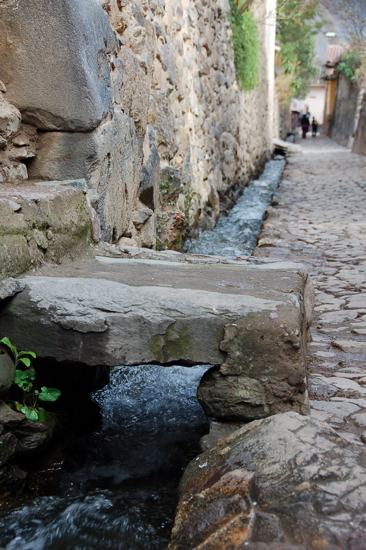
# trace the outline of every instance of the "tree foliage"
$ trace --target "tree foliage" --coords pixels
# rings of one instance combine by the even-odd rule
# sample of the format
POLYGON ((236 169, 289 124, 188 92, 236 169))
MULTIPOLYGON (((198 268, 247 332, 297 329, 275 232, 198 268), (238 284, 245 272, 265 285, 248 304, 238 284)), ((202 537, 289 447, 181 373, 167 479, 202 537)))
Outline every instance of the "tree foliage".
POLYGON ((343 56, 338 66, 339 72, 343 73, 348 80, 353 84, 364 86, 366 82, 366 5, 364 0, 338 0, 337 6, 342 12, 342 24, 347 36, 348 41, 350 46, 347 52, 343 56))
POLYGON ((279 0, 277 11, 277 21, 278 29, 277 38, 280 44, 281 49, 278 55, 278 60, 276 64, 277 75, 281 81, 289 82, 288 99, 292 97, 305 98, 311 81, 316 75, 318 71, 315 61, 315 36, 324 23, 316 21, 317 11, 319 0, 279 0))
POLYGON ((362 63, 362 58, 360 52, 356 49, 351 49, 346 52, 342 57, 340 62, 338 65, 338 71, 344 75, 350 83, 355 84, 357 81, 357 77, 358 71, 361 67, 362 63))

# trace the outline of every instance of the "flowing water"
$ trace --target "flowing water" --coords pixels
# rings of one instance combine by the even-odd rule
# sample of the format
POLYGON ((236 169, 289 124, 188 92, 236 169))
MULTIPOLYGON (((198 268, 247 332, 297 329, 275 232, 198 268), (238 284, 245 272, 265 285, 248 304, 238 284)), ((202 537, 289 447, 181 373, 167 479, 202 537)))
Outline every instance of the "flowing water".
POLYGON ((267 163, 264 171, 260 178, 250 182, 227 217, 221 217, 213 230, 204 232, 196 239, 192 239, 187 245, 187 251, 191 253, 220 255, 233 258, 243 255, 250 255, 256 246, 259 233, 266 210, 279 183, 285 164, 283 157, 279 156, 276 160, 272 160, 267 163))
POLYGON ((101 430, 85 437, 69 434, 68 450, 69 460, 58 495, 36 499, 31 503, 0 516, 0 549, 12 550, 152 550, 165 548, 169 540, 174 514, 177 486, 187 463, 198 453, 198 439, 207 432, 207 420, 196 398, 196 390, 200 379, 209 366, 183 367, 167 367, 145 365, 138 367, 117 367, 113 369, 110 383, 94 395, 95 401, 100 405, 103 422, 101 430))
MULTIPOLYGON (((94 400, 101 406, 102 428, 90 435, 80 435, 69 433, 64 437, 67 459, 57 494, 38 498, 0 515, 0 550, 159 550, 167 547, 174 516, 177 487, 185 466, 199 452, 198 439, 207 432, 207 420, 196 398, 196 389, 203 374, 209 366, 182 367, 178 366, 168 367, 145 365, 138 367, 115 367, 112 372, 110 383, 94 395, 94 400)), ((268 163, 262 176, 249 184, 227 218, 221 218, 213 231, 208 231, 189 244, 189 252, 217 254, 233 257, 250 254, 255 247, 265 211, 270 202, 284 168, 285 160, 273 160, 268 163)))

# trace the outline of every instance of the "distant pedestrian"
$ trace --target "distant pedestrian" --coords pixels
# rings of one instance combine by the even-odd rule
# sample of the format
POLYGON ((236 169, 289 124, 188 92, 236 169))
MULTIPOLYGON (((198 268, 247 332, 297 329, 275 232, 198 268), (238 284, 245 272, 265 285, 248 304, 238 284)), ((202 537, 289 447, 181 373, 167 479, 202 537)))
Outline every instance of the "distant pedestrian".
POLYGON ((309 119, 307 115, 308 114, 303 114, 301 120, 302 134, 302 138, 305 139, 306 137, 306 135, 309 129, 309 119))
POLYGON ((317 136, 318 124, 315 118, 316 117, 313 117, 312 122, 312 136, 315 137, 317 136))

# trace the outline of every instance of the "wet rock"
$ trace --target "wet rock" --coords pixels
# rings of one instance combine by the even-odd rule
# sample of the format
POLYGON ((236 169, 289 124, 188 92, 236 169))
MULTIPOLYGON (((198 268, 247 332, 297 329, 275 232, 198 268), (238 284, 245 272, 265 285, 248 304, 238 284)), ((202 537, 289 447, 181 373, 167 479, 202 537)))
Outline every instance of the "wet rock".
POLYGON ((99 3, 92 0, 69 0, 55 1, 41 0, 35 3, 17 2, 17 9, 2 5, 0 23, 0 54, 1 60, 0 77, 6 83, 7 97, 22 113, 23 120, 45 130, 77 131, 86 131, 94 129, 111 110, 110 80, 107 55, 116 49, 116 41, 107 16, 99 3), (15 43, 16 47, 9 48, 9 43, 15 43), (52 11, 52 18, 48 17, 52 11))
POLYGON ((17 454, 18 457, 26 457, 33 456, 44 450, 49 444, 60 432, 60 425, 55 415, 47 411, 47 417, 46 422, 31 422, 27 420, 19 424, 20 425, 12 429, 12 433, 14 433, 18 439, 20 444, 20 447, 17 454))
POLYGON ((59 433, 60 427, 55 415, 48 412, 46 422, 32 422, 26 419, 25 415, 12 409, 3 402, 0 402, 0 425, 3 426, 4 430, 11 433, 17 439, 18 443, 16 447, 17 456, 31 456, 38 453, 50 443, 55 436, 59 433))
POLYGON ((202 452, 209 450, 222 440, 227 438, 231 433, 243 426, 243 422, 220 422, 211 420, 209 423, 209 434, 207 434, 200 439, 200 447, 202 452))
POLYGON ((0 467, 4 465, 17 451, 21 449, 21 445, 20 445, 19 441, 15 435, 10 433, 0 433, 0 467))
POLYGON ((21 413, 12 409, 2 401, 0 401, 0 423, 6 431, 11 431, 26 421, 26 417, 21 413))
POLYGON ((366 545, 366 527, 364 519, 364 512, 366 505, 366 483, 365 454, 362 446, 351 444, 323 423, 289 412, 253 422, 239 429, 191 462, 185 472, 179 488, 180 498, 169 550, 204 548, 208 550, 249 547, 255 550, 276 549, 316 550, 320 548, 361 549, 366 545))
POLYGON ((225 376, 220 373, 219 367, 214 367, 205 373, 200 383, 197 393, 198 399, 205 412, 208 416, 220 419, 248 421, 268 416, 270 413, 270 408, 267 404, 265 389, 263 385, 256 379, 243 376, 225 376))
POLYGON ((18 465, 11 462, 9 462, 0 467, 0 486, 2 490, 9 491, 15 491, 20 488, 24 485, 24 481, 27 477, 27 473, 20 469, 18 465))
POLYGON ((15 365, 13 360, 9 353, 9 349, 4 345, 0 344, 0 395, 4 394, 8 391, 12 384, 14 380, 15 370, 15 365))

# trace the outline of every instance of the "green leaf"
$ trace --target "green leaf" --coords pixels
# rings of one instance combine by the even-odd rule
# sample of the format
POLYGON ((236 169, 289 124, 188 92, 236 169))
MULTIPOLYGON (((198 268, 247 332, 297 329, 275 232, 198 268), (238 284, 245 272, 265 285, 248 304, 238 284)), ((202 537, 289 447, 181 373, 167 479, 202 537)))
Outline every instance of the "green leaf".
POLYGON ((57 389, 53 388, 41 387, 41 392, 38 397, 41 401, 47 401, 51 402, 56 401, 61 394, 61 391, 57 389))
POLYGON ((17 369, 15 372, 15 376, 14 381, 17 385, 19 382, 24 381, 34 380, 36 376, 35 372, 30 370, 21 370, 17 369))
POLYGON ((26 406, 24 406, 23 408, 22 406, 21 412, 25 415, 27 419, 33 422, 35 422, 38 420, 39 416, 38 412, 26 406))
POLYGON ((21 411, 21 410, 23 406, 23 405, 18 402, 15 402, 15 404, 16 410, 21 411))
POLYGON ((14 383, 18 385, 19 387, 25 391, 30 391, 30 390, 33 386, 31 380, 34 380, 36 377, 36 373, 30 370, 21 370, 17 369, 15 372, 14 383))
POLYGON ((21 361, 26 367, 30 367, 31 363, 31 362, 29 358, 22 358, 18 360, 19 364, 21 361))
POLYGON ((18 355, 19 357, 23 355, 29 355, 34 358, 36 358, 36 354, 34 352, 28 351, 20 351, 18 355))
POLYGON ((4 338, 0 340, 0 342, 4 344, 9 347, 15 356, 17 356, 17 348, 11 344, 10 340, 6 337, 4 337, 4 338))
POLYGON ((46 416, 46 410, 44 408, 40 407, 39 406, 38 420, 41 422, 46 422, 47 417, 46 416))

